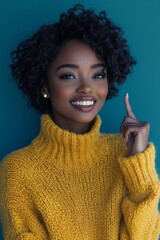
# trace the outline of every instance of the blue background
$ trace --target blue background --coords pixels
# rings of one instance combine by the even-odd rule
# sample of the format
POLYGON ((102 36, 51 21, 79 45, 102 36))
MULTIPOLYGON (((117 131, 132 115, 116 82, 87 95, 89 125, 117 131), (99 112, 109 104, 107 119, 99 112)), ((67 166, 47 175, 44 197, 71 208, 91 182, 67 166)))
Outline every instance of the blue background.
POLYGON ((39 121, 40 115, 34 110, 27 107, 26 100, 22 93, 18 90, 16 84, 11 79, 11 75, 9 67, 10 59, 10 52, 16 48, 17 44, 28 37, 39 28, 40 25, 47 24, 56 21, 60 13, 77 3, 82 3, 86 7, 94 8, 97 12, 103 10, 107 11, 109 17, 117 24, 122 27, 128 40, 132 54, 137 59, 138 63, 134 69, 133 74, 129 76, 127 81, 121 88, 120 94, 117 98, 107 101, 103 109, 100 114, 103 120, 102 129, 103 132, 118 132, 120 125, 125 113, 123 98, 124 94, 128 91, 132 107, 138 119, 150 121, 151 125, 150 140, 155 143, 157 151, 156 163, 158 172, 160 173, 160 144, 159 140, 160 132, 160 64, 160 0, 136 0, 132 1, 128 0, 85 0, 78 1, 72 0, 68 1, 64 0, 59 1, 47 0, 0 0, 0 91, 0 159, 10 152, 29 144, 32 139, 39 132, 39 121))

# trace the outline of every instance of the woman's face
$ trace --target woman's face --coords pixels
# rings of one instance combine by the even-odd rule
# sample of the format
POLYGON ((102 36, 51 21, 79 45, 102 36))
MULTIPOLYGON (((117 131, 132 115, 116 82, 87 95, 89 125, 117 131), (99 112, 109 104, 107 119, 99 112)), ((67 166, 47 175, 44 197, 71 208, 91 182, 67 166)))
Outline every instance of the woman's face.
POLYGON ((69 130, 69 131, 77 133, 83 133, 89 131, 92 121, 102 107, 104 103, 108 93, 108 85, 103 62, 98 59, 94 51, 86 44, 80 42, 76 40, 71 40, 66 43, 61 52, 56 58, 49 69, 48 74, 48 87, 47 91, 51 102, 52 108, 52 116, 56 124, 63 129, 69 130))

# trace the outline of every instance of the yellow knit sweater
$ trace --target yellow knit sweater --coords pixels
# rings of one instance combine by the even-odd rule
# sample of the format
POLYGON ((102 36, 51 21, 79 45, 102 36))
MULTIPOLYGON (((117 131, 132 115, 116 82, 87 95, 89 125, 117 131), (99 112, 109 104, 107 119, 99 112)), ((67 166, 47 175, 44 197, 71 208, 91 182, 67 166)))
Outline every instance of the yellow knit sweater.
POLYGON ((85 134, 75 134, 59 128, 54 124, 49 115, 43 115, 40 134, 33 141, 30 145, 7 156, 2 162, 0 166, 0 215, 3 227, 4 236, 5 240, 97 240, 157 240, 160 230, 160 222, 158 214, 159 186, 159 181, 155 171, 154 154, 154 146, 150 143, 146 151, 131 157, 126 158, 126 150, 124 142, 119 135, 103 134, 99 133, 101 120, 97 115, 95 122, 90 132, 85 134))

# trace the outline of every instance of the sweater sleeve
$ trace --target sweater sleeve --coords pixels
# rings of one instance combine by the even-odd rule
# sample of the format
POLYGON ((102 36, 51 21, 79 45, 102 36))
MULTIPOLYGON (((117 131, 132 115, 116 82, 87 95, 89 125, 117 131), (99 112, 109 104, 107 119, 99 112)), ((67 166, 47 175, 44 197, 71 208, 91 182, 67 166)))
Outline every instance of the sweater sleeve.
POLYGON ((160 193, 160 186, 157 174, 155 168, 155 150, 154 145, 150 143, 147 149, 143 153, 139 153, 134 156, 128 157, 123 156, 119 157, 119 162, 122 173, 123 174, 127 190, 126 197, 123 199, 121 207, 123 216, 120 228, 120 239, 123 240, 157 240, 160 232, 160 219, 158 209, 158 205, 160 193))
POLYGON ((0 168, 0 216, 2 223, 2 227, 5 240, 40 240, 38 239, 44 240, 48 240, 48 235, 44 225, 43 220, 40 214, 37 210, 35 206, 31 195, 28 190, 27 186, 27 182, 22 174, 22 171, 18 171, 21 167, 20 165, 18 170, 12 161, 5 161, 1 163, 0 168))

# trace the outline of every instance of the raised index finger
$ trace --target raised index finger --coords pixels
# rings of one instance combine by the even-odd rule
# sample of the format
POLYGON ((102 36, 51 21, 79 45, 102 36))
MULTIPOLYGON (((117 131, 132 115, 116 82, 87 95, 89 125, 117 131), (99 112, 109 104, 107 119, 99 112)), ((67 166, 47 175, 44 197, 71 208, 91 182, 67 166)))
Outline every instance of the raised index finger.
POLYGON ((128 117, 130 117, 136 119, 136 117, 133 112, 129 101, 129 97, 128 93, 127 93, 124 98, 126 111, 128 117))

